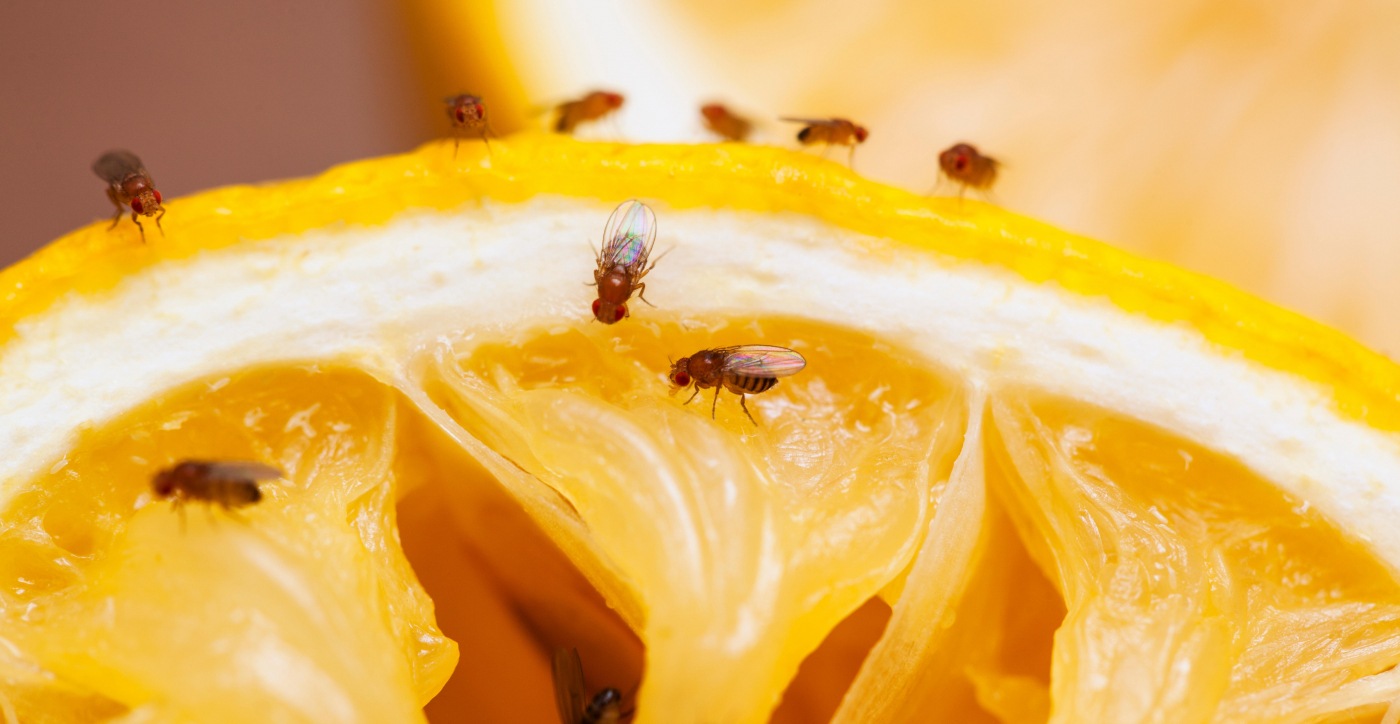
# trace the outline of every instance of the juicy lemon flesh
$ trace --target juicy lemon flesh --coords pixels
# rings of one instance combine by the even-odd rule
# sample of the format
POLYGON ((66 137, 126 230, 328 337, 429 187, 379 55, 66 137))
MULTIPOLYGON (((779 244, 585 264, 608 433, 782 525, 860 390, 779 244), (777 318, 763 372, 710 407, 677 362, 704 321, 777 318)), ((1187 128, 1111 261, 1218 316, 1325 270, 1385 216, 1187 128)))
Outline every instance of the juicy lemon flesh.
POLYGON ((160 718, 247 721, 281 710, 309 720, 409 720, 452 673, 457 648, 433 624, 433 605, 416 581, 397 541, 394 433, 400 404, 395 392, 354 372, 291 368, 243 373, 196 384, 157 399, 118 422, 84 433, 71 453, 12 502, 2 536, 10 588, 4 592, 7 639, 26 656, 9 668, 20 689, 43 685, 48 678, 125 707, 148 704, 160 718), (282 467, 288 478, 264 485, 262 502, 233 512, 195 503, 177 515, 169 503, 153 500, 148 484, 153 471, 183 457, 261 461, 282 467))
POLYGON ((562 495, 571 514, 586 526, 592 551, 568 543, 566 530, 553 535, 580 564, 646 644, 646 686, 640 691, 639 712, 672 708, 724 721, 764 721, 804 659, 839 622, 874 596, 906 567, 928 520, 930 488, 944 476, 956 452, 962 403, 952 376, 866 334, 794 319, 685 319, 647 310, 623 326, 570 325, 499 340, 481 340, 445 358, 427 384, 436 405, 497 452, 562 495), (706 391, 687 406, 690 390, 667 398, 669 360, 698 350, 747 343, 775 344, 796 349, 808 359, 807 370, 747 402, 758 425, 747 420, 733 394, 706 391))
MULTIPOLYGON (((429 716, 554 721, 548 659, 554 646, 579 647, 590 688, 614 686, 636 696, 640 720, 666 720, 666 711, 701 711, 726 721, 820 721, 829 718, 909 586, 915 553, 964 444, 969 393, 955 375, 860 332, 794 319, 689 320, 644 307, 622 325, 572 324, 462 340, 425 353, 417 383, 447 422, 406 403, 407 394, 356 370, 302 365, 251 370, 174 389, 117 421, 84 432, 69 454, 12 500, 1 529, 4 704, 23 720, 85 720, 134 711, 171 719, 246 721, 280 710, 305 719, 404 720, 428 702, 429 716), (756 427, 726 391, 710 419, 711 392, 689 404, 667 394, 668 358, 742 342, 780 344, 803 352, 809 368, 749 401, 756 427), (183 457, 257 460, 282 466, 288 478, 263 485, 264 501, 233 513, 195 504, 182 517, 149 493, 150 472, 183 457), (515 483, 454 441, 451 424, 483 441, 526 481, 560 498, 561 519, 533 515, 512 495, 515 483)), ((1400 662, 1400 585, 1356 540, 1229 459, 1111 412, 1007 386, 990 392, 985 445, 989 500, 975 562, 952 611, 913 611, 950 622, 931 667, 895 657, 863 662, 887 681, 917 682, 885 711, 972 721, 1036 721, 1053 715, 1063 721, 1133 719, 1145 712, 1240 721, 1379 714, 1384 704, 1349 687, 1400 662)))
POLYGON ((1051 691, 1057 717, 1065 721, 1122 721, 1148 711, 1169 712, 1186 720, 1213 718, 1228 721, 1305 721, 1330 715, 1376 714, 1385 701, 1362 701, 1355 712, 1337 690, 1358 679, 1390 670, 1400 659, 1400 590, 1392 574, 1314 510, 1288 497, 1235 463, 1140 423, 1076 403, 1009 394, 992 403, 1001 473, 992 483, 1036 561, 1047 571, 1068 604, 1068 615, 1055 635, 1051 691))

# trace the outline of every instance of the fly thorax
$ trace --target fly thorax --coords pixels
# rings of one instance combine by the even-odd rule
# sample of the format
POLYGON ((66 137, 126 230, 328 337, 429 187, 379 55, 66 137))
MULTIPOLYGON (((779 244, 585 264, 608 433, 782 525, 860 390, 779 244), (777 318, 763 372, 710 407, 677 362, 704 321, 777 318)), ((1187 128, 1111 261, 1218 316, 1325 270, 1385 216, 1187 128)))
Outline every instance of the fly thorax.
POLYGON ((719 382, 720 370, 723 362, 722 355, 707 352, 690 357, 689 372, 693 378, 704 386, 712 386, 719 382))
MULTIPOLYGON (((128 198, 137 198, 151 193, 151 189, 146 179, 139 175, 132 175, 122 180, 120 187, 121 193, 128 198)), ((147 201, 143 197, 142 202, 147 201)))
POLYGON ((623 270, 614 268, 605 273, 598 281, 598 294, 600 299, 615 304, 621 304, 627 301, 632 292, 630 280, 623 270))

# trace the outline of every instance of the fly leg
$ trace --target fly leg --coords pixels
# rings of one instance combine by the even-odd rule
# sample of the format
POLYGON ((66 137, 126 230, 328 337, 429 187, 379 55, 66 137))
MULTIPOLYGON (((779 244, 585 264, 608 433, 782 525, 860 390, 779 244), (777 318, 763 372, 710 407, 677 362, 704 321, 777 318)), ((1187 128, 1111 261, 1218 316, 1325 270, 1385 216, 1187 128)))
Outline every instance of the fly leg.
POLYGON ((143 226, 140 222, 138 213, 133 210, 131 213, 131 220, 137 225, 141 238, 143 244, 146 243, 143 226))
POLYGON ((117 226, 123 214, 124 209, 117 197, 114 190, 110 186, 107 190, 108 197, 115 207, 115 214, 109 227, 109 231, 117 226))
POLYGON ((639 283, 635 288, 639 299, 650 306, 656 307, 644 297, 645 283, 639 283))
MULTIPOLYGON (((639 276, 639 278, 645 275, 655 267, 657 262, 663 258, 676 248, 674 247, 670 247, 653 259, 646 269, 639 276)), ((650 254, 650 249, 648 249, 648 254, 650 254)))
MULTIPOLYGON (((162 236, 164 236, 163 228, 161 225, 161 220, 166 213, 166 209, 162 206, 161 211, 156 215, 155 222, 162 236)), ((144 242, 144 236, 143 239, 144 242)))
POLYGON ((848 167, 854 171, 854 153, 856 149, 855 144, 851 144, 848 156, 848 167))
POLYGON ((695 390, 691 396, 687 400, 684 404, 688 405, 692 401, 697 397, 700 392, 700 388, 697 386, 695 390))
POLYGON ((221 507, 228 516, 241 524, 246 525, 249 523, 248 519, 232 507, 224 503, 221 507))
POLYGON ((740 401, 741 407, 743 411, 750 420, 757 428, 758 424, 751 414, 747 409, 745 402, 746 395, 740 393, 740 401))
POLYGON ((716 390, 712 404, 712 419, 715 419, 716 410, 717 402, 722 385, 717 384, 715 387, 716 390))

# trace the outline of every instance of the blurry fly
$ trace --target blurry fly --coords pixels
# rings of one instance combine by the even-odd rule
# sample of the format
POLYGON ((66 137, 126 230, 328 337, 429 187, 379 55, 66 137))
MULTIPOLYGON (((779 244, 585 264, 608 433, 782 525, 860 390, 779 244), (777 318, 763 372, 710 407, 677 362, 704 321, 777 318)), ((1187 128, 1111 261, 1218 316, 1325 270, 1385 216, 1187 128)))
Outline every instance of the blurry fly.
POLYGON ((616 92, 594 91, 578 99, 559 104, 555 109, 556 113, 555 131, 561 133, 573 133, 579 124, 600 119, 618 110, 624 104, 624 97, 616 92))
POLYGON ((689 404, 703 389, 716 388, 712 409, 713 419, 721 387, 740 396, 741 407, 750 421, 757 424, 745 405, 745 395, 762 393, 774 387, 780 378, 793 375, 805 368, 806 361, 798 352, 784 347, 764 345, 745 345, 704 350, 673 362, 669 375, 673 393, 694 384, 696 390, 685 403, 689 404))
POLYGON ((562 724, 616 724, 631 714, 622 710, 622 693, 617 688, 605 688, 598 691, 590 698, 586 697, 581 660, 576 649, 560 649, 555 650, 553 658, 553 676, 557 708, 562 724))
POLYGON ((274 467, 256 462, 184 460, 156 473, 151 483, 156 499, 172 499, 174 508, 182 512, 186 502, 198 501, 220 506, 227 511, 255 504, 263 498, 258 482, 285 477, 282 471, 274 467))
POLYGON ((626 303, 635 291, 639 299, 649 304, 644 297, 645 284, 641 281, 654 266, 654 261, 649 267, 648 260, 655 243, 656 233, 656 217, 649 207, 637 200, 629 200, 619 205, 610 216, 605 229, 602 246, 597 254, 594 274, 598 297, 591 306, 594 318, 605 324, 613 324, 630 315, 626 303))
POLYGON ((959 195, 960 199, 968 187, 981 191, 989 191, 996 180, 1000 163, 993 158, 982 154, 972 145, 965 143, 958 143, 939 153, 939 163, 942 174, 959 185, 959 195))
POLYGON ((707 129, 729 141, 741 142, 745 141, 752 129, 752 123, 747 119, 736 114, 724 105, 717 103, 710 103, 701 107, 700 111, 707 129))
POLYGON ((454 159, 463 133, 473 133, 489 146, 488 136, 490 129, 487 117, 486 107, 481 97, 465 93, 444 98, 446 112, 454 132, 454 159))
POLYGON ((108 184, 107 195, 117 209, 110 228, 115 228, 126 208, 130 208, 132 221, 137 225, 144 243, 144 230, 138 216, 155 216, 156 226, 164 233, 159 222, 165 213, 160 192, 156 190, 152 178, 139 158, 129 151, 118 150, 109 152, 100 157, 92 167, 97 176, 108 184))
POLYGON ((848 165, 853 165, 854 148, 868 138, 868 129, 844 118, 815 119, 784 117, 779 120, 805 124, 797 135, 797 140, 804 145, 825 144, 828 149, 834 145, 845 145, 850 147, 848 165))

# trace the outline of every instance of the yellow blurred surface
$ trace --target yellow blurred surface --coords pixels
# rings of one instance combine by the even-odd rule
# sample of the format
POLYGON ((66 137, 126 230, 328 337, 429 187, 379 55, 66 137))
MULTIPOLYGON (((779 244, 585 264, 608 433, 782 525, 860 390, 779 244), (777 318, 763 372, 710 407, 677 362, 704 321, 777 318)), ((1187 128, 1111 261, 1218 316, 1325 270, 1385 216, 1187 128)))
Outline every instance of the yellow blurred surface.
POLYGON ((1226 280, 1350 332, 1385 353, 1400 353, 1400 323, 1391 318, 1400 294, 1388 277, 1400 263, 1400 206, 1390 202, 1400 185, 1400 44, 1400 4, 1379 2, 1288 4, 1241 0, 1162 3, 890 0, 875 3, 607 0, 577 5, 528 0, 507 3, 404 0, 428 78, 448 91, 469 80, 498 96, 493 108, 502 130, 544 121, 530 111, 595 87, 617 89, 629 97, 620 119, 590 131, 597 136, 652 140, 706 140, 696 108, 705 100, 723 100, 763 121, 757 141, 795 146, 792 127, 776 122, 777 115, 848 116, 870 127, 871 138, 855 155, 861 173, 920 192, 935 186, 937 151, 964 139, 1006 163, 993 199, 1013 210, 1226 280))

